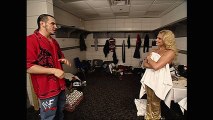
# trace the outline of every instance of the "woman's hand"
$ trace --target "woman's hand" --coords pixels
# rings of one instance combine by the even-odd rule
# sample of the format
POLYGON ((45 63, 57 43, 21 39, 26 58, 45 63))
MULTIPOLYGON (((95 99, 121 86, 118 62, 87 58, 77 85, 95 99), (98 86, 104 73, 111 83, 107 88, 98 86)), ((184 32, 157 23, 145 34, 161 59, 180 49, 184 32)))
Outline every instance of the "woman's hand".
POLYGON ((151 59, 151 54, 148 54, 146 58, 147 62, 148 64, 151 59))

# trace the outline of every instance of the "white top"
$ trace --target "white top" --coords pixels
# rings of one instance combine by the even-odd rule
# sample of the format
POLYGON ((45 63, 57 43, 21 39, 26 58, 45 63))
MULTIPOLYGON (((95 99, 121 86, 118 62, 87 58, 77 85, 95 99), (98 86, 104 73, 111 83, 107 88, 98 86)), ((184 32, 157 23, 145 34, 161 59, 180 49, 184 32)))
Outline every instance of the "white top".
MULTIPOLYGON (((160 69, 155 71, 156 70, 152 69, 146 68, 146 70, 141 80, 142 86, 141 85, 140 96, 139 95, 140 99, 145 93, 145 85, 149 86, 155 93, 157 97, 158 97, 162 100, 164 100, 168 92, 169 92, 173 85, 172 81, 171 72, 170 74, 169 64, 165 64, 167 65, 160 69)), ((151 59, 156 62, 158 61, 161 56, 157 53, 153 52, 151 54, 151 59)))

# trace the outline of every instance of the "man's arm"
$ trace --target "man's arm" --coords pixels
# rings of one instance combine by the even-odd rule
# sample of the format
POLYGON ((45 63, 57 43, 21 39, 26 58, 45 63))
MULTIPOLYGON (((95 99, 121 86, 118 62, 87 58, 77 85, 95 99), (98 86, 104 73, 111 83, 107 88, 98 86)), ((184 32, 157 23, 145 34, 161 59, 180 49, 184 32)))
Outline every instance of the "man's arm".
POLYGON ((71 62, 70 64, 69 60, 66 59, 57 41, 55 40, 56 45, 58 48, 60 56, 58 61, 59 61, 64 64, 65 64, 70 67, 71 67, 71 62))
POLYGON ((61 79, 62 78, 64 78, 64 71, 60 69, 54 68, 48 68, 37 65, 35 65, 31 66, 31 67, 27 69, 27 72, 31 74, 53 74, 57 77, 61 79))

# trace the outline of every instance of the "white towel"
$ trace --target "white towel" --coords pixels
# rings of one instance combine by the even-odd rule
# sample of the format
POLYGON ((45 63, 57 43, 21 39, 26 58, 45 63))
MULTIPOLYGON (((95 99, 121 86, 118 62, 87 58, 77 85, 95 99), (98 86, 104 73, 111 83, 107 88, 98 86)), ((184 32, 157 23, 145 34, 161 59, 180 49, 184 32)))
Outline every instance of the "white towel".
POLYGON ((184 109, 187 110, 187 97, 186 97, 177 103, 179 104, 179 105, 183 114, 184 114, 184 109))
POLYGON ((137 116, 144 116, 146 112, 146 109, 147 99, 135 99, 135 103, 137 110, 137 116))
MULTIPOLYGON (((156 70, 146 68, 146 70, 141 80, 142 85, 141 88, 139 97, 141 98, 145 93, 145 85, 149 86, 161 100, 164 100, 167 94, 172 87, 173 85, 170 71, 169 66, 169 64, 165 64, 167 65, 160 69, 155 71, 156 70)), ((152 52, 151 55, 151 59, 157 62, 161 56, 158 54, 154 52, 152 52)))

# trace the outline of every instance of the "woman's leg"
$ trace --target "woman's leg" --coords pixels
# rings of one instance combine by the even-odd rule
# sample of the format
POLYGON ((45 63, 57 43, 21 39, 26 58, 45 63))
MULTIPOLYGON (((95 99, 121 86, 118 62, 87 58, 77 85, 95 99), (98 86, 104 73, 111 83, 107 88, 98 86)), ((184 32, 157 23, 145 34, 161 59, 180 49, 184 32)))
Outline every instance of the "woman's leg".
POLYGON ((145 119, 148 120, 152 118, 151 113, 152 112, 151 109, 151 92, 149 87, 147 86, 145 86, 147 97, 147 103, 146 108, 145 119))
POLYGON ((147 86, 146 85, 147 100, 147 104, 145 118, 147 120, 159 120, 161 117, 161 113, 160 102, 161 100, 157 97, 152 89, 147 86))

